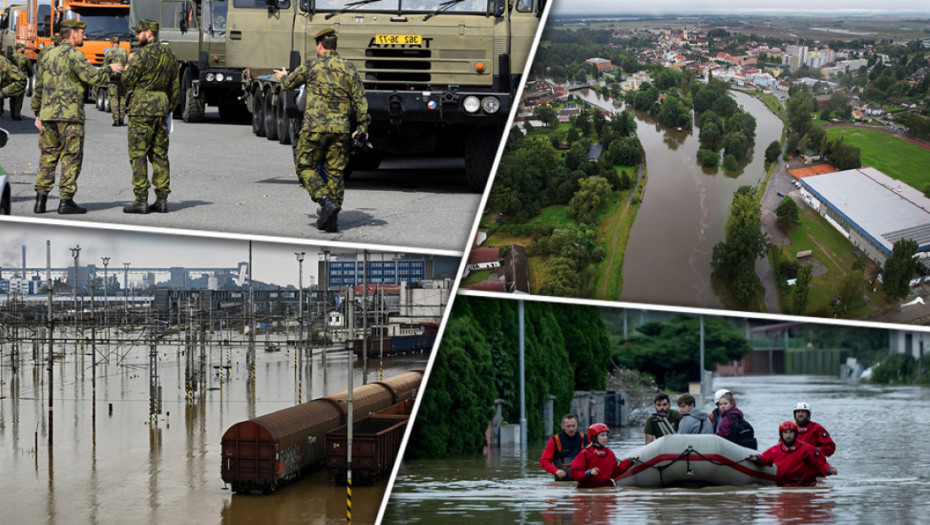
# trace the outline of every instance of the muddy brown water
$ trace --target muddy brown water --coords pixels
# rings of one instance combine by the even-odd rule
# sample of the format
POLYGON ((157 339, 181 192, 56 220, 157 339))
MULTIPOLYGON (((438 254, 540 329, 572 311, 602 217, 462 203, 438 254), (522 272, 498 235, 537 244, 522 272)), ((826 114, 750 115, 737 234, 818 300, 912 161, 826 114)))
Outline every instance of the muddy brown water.
MULTIPOLYGON (((220 443, 222 435, 233 423, 297 404, 293 348, 267 354, 258 344, 255 396, 248 394, 244 347, 230 349, 231 374, 226 379, 214 374, 213 365, 225 362, 226 351, 215 348, 208 352, 207 390, 191 410, 185 407, 184 384, 185 359, 177 346, 159 346, 159 370, 163 392, 163 412, 155 428, 148 424, 148 347, 114 349, 109 363, 98 364, 96 425, 92 424, 91 357, 66 345, 64 359, 55 363, 53 448, 47 447, 47 375, 45 363, 33 364, 30 348, 14 377, 9 357, 10 345, 3 345, 0 394, 0 521, 11 524, 134 523, 346 523, 346 489, 335 485, 324 468, 269 495, 233 495, 220 478, 220 443), (39 444, 37 453, 33 441, 37 431, 39 444), (118 365, 116 354, 127 354, 118 365), (108 414, 108 404, 113 403, 113 415, 108 414)), ((312 371, 305 366, 302 402, 348 389, 347 353, 328 353, 325 368, 320 355, 314 355, 312 371)), ((387 483, 386 479, 371 487, 353 487, 353 515, 355 523, 373 523, 387 483)), ((384 378, 425 366, 425 354, 384 359, 384 378)), ((379 381, 378 360, 369 363, 369 382, 379 381)), ((361 368, 355 368, 354 386, 362 386, 361 368)), ((101 357, 112 349, 99 348, 101 357)))
MULTIPOLYGON (((677 129, 663 126, 645 112, 633 112, 638 125, 637 132, 645 151, 648 176, 645 196, 631 231, 624 260, 622 294, 618 299, 633 302, 716 308, 731 306, 723 293, 715 288, 710 276, 712 247, 725 238, 724 228, 733 194, 742 185, 757 185, 765 179, 764 150, 772 141, 780 139, 783 123, 760 101, 744 93, 730 91, 736 102, 757 119, 756 137, 751 158, 735 173, 724 173, 722 169, 702 168, 697 161, 699 127, 677 129)), ((583 89, 575 94, 599 106, 616 111, 622 110, 623 103, 583 89)))
MULTIPOLYGON (((386 523, 620 523, 881 523, 927 523, 930 519, 930 435, 923 409, 930 401, 930 389, 917 387, 886 387, 848 384, 831 378, 807 376, 717 378, 712 386, 730 388, 755 431, 761 449, 776 444, 778 423, 791 417, 793 404, 802 400, 812 403, 813 419, 828 428, 839 448, 828 461, 840 471, 813 488, 741 487, 710 487, 699 489, 658 489, 622 488, 576 489, 573 483, 556 483, 537 464, 545 442, 533 442, 525 459, 512 450, 461 458, 407 461, 401 468, 387 510, 386 523)), ((642 424, 612 432, 609 445, 620 458, 643 444, 642 424)))

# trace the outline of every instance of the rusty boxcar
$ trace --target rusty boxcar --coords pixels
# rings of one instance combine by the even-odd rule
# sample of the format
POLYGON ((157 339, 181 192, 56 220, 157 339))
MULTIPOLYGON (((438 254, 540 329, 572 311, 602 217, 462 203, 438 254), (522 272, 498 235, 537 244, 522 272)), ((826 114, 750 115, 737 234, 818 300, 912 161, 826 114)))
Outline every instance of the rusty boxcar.
MULTIPOLYGON (((271 492, 283 483, 296 478, 306 472, 322 465, 325 459, 325 437, 327 432, 347 423, 347 408, 348 390, 340 393, 325 397, 235 424, 224 433, 221 444, 222 465, 221 470, 222 479, 231 485, 233 492, 271 492)), ((353 406, 353 419, 357 421, 375 412, 415 397, 423 376, 423 371, 412 371, 354 389, 353 406)))
MULTIPOLYGON (((381 475, 391 471, 397 456, 410 415, 373 414, 353 424, 353 442, 352 467, 354 482, 364 485, 374 484, 379 480, 381 475)), ((346 484, 348 464, 347 459, 348 425, 344 425, 326 433, 326 464, 330 473, 338 484, 346 484)))

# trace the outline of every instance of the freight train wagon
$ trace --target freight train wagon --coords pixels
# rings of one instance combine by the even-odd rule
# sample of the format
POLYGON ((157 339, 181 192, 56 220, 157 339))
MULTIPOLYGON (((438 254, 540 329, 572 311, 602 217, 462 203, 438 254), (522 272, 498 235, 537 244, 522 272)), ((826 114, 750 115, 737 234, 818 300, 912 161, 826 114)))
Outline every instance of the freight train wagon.
MULTIPOLYGON (((421 334, 419 335, 391 336, 383 338, 383 355, 390 355, 413 352, 431 351, 436 338, 436 334, 421 334)), ((382 351, 382 338, 378 336, 371 336, 368 340, 368 357, 378 357, 382 351)), ((363 340, 356 340, 354 343, 355 352, 357 357, 361 357, 363 353, 363 340)))
MULTIPOLYGON (((270 493, 283 483, 322 465, 325 460, 325 433, 347 423, 347 406, 348 390, 337 394, 323 397, 312 401, 235 424, 224 433, 221 444, 221 473, 223 481, 230 484, 234 492, 260 491, 270 493)), ((412 371, 354 389, 353 406, 353 419, 357 421, 388 407, 415 398, 423 375, 423 371, 412 371)))
MULTIPOLYGON (((354 483, 365 485, 376 484, 382 475, 391 471, 396 460, 410 415, 373 414, 353 424, 353 433, 352 468, 354 483)), ((327 448, 327 467, 337 484, 346 485, 348 466, 348 425, 344 425, 336 429, 329 431, 326 436, 327 448)))

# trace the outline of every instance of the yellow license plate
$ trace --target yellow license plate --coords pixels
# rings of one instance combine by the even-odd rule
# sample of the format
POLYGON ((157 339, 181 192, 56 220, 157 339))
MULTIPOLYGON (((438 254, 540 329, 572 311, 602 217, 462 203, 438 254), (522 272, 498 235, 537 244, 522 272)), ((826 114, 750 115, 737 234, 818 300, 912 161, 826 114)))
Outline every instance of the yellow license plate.
POLYGON ((380 34, 375 36, 375 42, 380 45, 422 45, 422 35, 394 35, 380 34))

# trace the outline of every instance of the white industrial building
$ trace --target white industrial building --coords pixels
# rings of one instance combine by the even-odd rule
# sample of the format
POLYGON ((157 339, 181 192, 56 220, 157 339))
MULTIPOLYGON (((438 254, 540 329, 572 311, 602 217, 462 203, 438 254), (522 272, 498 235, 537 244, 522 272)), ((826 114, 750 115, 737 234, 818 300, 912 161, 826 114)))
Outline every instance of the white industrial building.
POLYGON ((930 252, 930 200, 921 192, 870 167, 855 169, 801 178, 801 196, 866 255, 880 265, 890 256, 894 242, 903 239, 914 239, 918 244, 918 252, 930 252))

